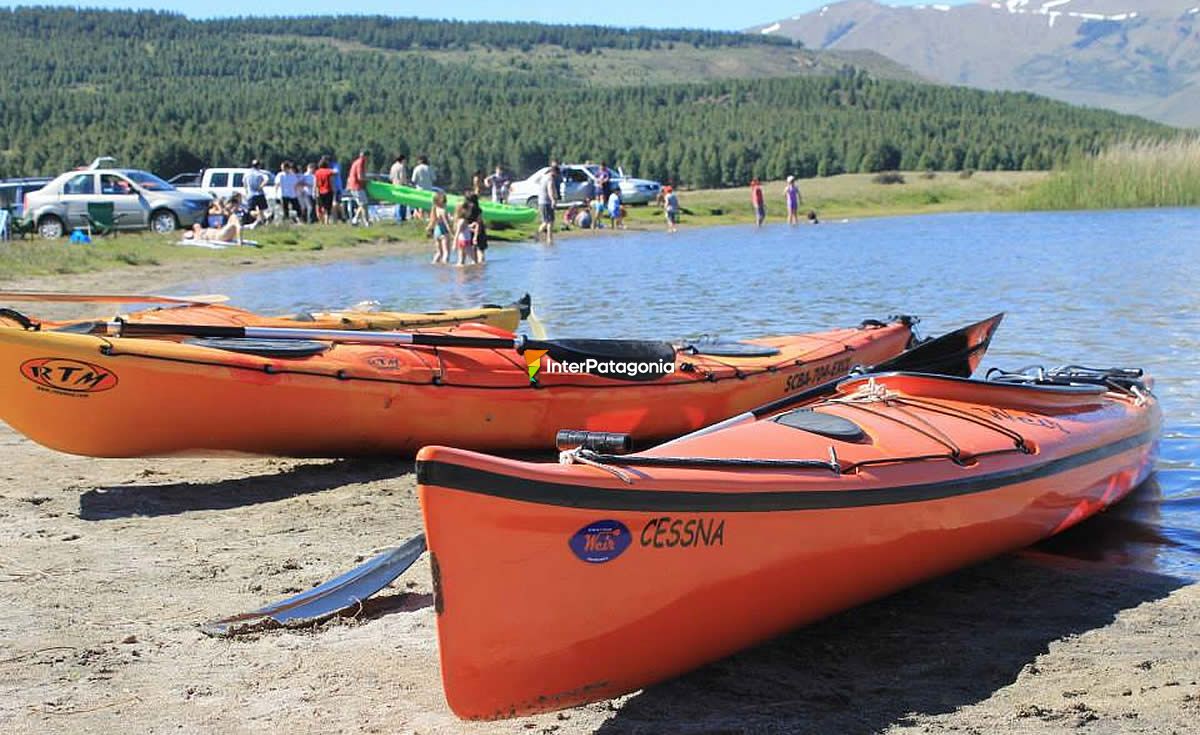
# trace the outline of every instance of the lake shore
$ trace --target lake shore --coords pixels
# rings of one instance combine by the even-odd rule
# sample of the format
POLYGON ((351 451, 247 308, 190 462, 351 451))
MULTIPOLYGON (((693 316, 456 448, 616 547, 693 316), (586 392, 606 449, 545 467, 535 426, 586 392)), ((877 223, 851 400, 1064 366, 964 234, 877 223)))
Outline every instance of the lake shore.
MULTIPOLYGON (((258 241, 261 246, 210 250, 176 245, 177 238, 134 232, 99 240, 88 246, 70 245, 63 241, 16 241, 0 245, 0 288, 114 292, 152 289, 184 281, 202 269, 206 275, 233 273, 249 268, 269 268, 406 253, 433 252, 422 223, 411 221, 403 225, 387 222, 366 229, 347 226, 272 226, 246 232, 246 237, 258 241)), ((957 173, 904 174, 904 184, 877 184, 869 174, 853 174, 800 181, 803 212, 813 208, 823 220, 1010 209, 1020 196, 1048 176, 1046 172, 979 172, 965 179, 957 173)), ((681 191, 682 227, 691 228, 753 223, 747 188, 681 191)), ((653 206, 629 207, 628 228, 634 230, 666 230, 661 210, 653 206)), ((782 182, 767 182, 768 222, 778 223, 784 219, 782 182)), ((536 224, 491 232, 495 246, 532 239, 536 224)), ((570 230, 557 233, 556 239, 606 234, 570 230)))
POLYGON ((641 693, 568 711, 493 723, 461 723, 446 707, 441 690, 429 567, 424 559, 355 616, 302 630, 267 631, 227 641, 207 638, 196 627, 205 620, 252 609, 330 578, 365 557, 421 531, 411 461, 235 459, 99 460, 56 454, 0 427, 6 471, 0 478, 0 590, 0 729, 10 732, 174 732, 581 733, 674 732, 1075 732, 1186 732, 1200 716, 1200 587, 1161 575, 1030 552, 1002 557, 837 616, 641 693))

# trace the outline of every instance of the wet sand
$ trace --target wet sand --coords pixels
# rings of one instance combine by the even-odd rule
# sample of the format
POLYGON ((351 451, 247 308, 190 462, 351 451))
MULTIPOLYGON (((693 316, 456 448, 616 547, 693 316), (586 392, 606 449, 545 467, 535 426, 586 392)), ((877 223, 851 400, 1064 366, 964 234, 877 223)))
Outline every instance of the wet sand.
POLYGON ((1200 717, 1200 587, 1156 574, 1030 553, 1001 558, 858 609, 622 700, 501 723, 463 723, 448 712, 441 693, 428 566, 422 561, 355 616, 303 630, 269 631, 228 641, 207 638, 196 629, 200 622, 259 606, 325 580, 377 550, 419 533, 420 519, 409 461, 225 459, 97 460, 54 454, 4 429, 0 431, 0 592, 0 732, 210 732, 554 733, 970 731, 1190 732, 1200 717))

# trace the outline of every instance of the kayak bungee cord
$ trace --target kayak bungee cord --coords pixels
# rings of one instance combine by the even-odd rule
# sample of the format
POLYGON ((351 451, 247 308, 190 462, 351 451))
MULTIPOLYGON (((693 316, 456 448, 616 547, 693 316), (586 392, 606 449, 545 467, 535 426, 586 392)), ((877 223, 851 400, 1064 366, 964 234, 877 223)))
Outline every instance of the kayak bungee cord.
POLYGON ((874 417, 894 422, 946 448, 948 452, 874 460, 865 460, 844 466, 839 460, 834 445, 829 447, 830 460, 763 458, 734 458, 622 455, 596 451, 595 447, 615 448, 627 451, 630 444, 629 437, 624 435, 564 431, 559 433, 560 464, 586 464, 613 474, 627 484, 632 484, 632 478, 616 467, 701 467, 743 469, 826 469, 838 475, 855 473, 866 466, 936 460, 948 460, 960 466, 969 465, 981 457, 1013 453, 1029 454, 1033 451, 1024 435, 981 417, 901 396, 876 383, 873 377, 854 393, 843 397, 828 399, 822 405, 840 405, 863 411, 874 417), (964 455, 961 447, 939 430, 927 430, 917 423, 933 428, 931 422, 907 408, 959 419, 996 432, 1013 442, 1013 447, 964 455), (866 407, 866 403, 880 403, 901 413, 909 420, 866 407))

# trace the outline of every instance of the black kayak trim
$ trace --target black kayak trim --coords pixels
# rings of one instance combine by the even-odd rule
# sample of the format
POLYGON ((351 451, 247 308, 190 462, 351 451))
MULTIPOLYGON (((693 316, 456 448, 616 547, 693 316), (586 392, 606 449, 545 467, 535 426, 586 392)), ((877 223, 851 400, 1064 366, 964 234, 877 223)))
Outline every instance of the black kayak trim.
POLYGON ((1156 441, 1160 430, 1157 426, 1144 432, 1072 455, 1015 469, 970 478, 878 489, 728 493, 701 491, 641 490, 546 482, 472 468, 448 462, 418 461, 415 466, 418 484, 544 505, 614 511, 723 513, 824 510, 926 502, 989 491, 1074 470, 1156 441))

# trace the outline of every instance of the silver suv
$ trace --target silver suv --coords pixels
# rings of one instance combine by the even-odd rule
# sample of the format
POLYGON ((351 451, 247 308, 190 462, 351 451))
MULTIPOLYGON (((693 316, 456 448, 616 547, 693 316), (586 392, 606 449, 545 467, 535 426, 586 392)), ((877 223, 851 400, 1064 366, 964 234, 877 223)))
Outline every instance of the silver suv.
POLYGON ((35 222, 39 234, 46 239, 60 238, 72 228, 88 226, 88 203, 113 203, 114 227, 125 230, 150 229, 162 234, 203 221, 212 199, 207 194, 181 191, 151 173, 134 169, 97 168, 94 163, 92 168, 65 173, 52 180, 41 189, 26 195, 25 214, 35 222))

